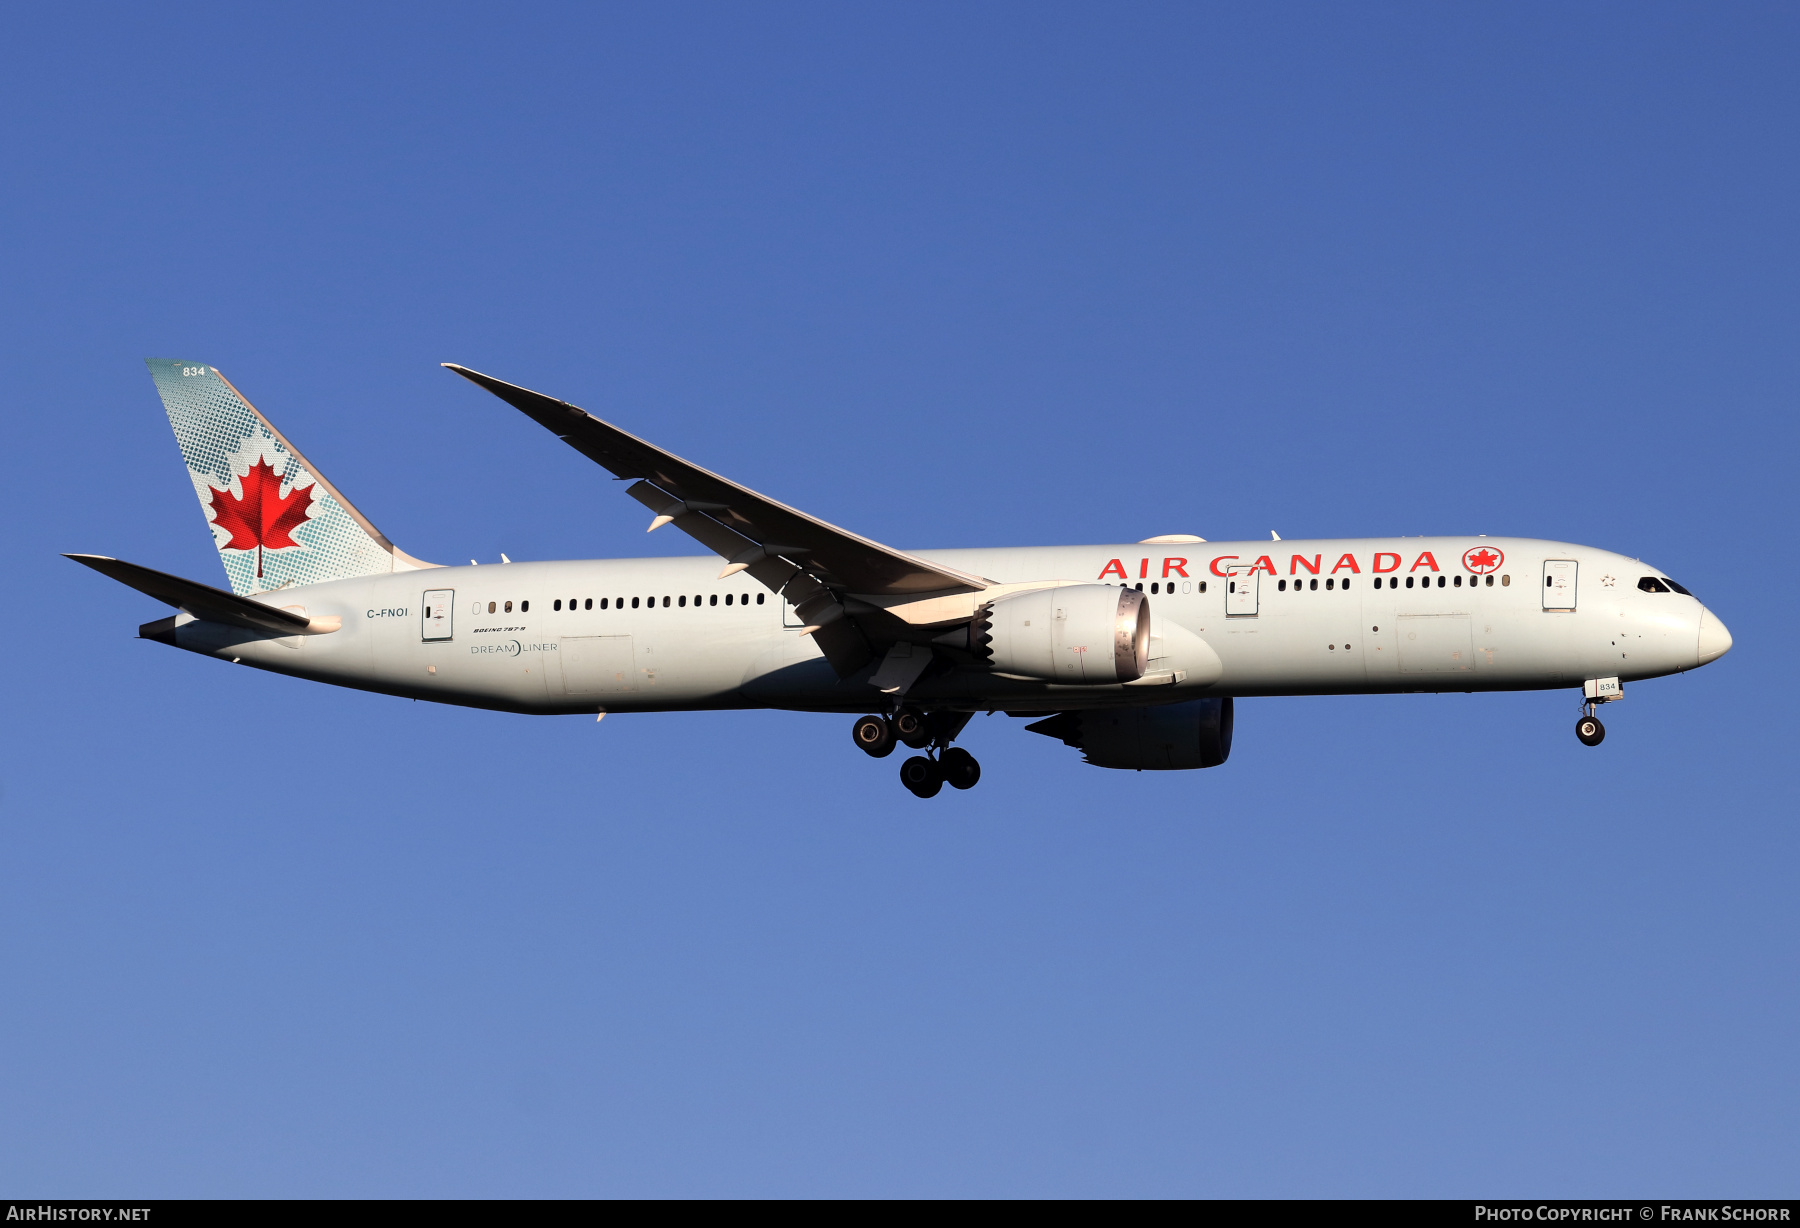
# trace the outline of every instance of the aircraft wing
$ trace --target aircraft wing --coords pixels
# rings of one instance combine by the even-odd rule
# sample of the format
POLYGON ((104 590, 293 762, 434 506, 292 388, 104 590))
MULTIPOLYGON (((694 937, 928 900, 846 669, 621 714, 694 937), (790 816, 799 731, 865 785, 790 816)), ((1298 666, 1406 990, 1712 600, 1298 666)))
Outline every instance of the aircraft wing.
POLYGON ((968 592, 988 587, 984 579, 921 560, 800 512, 669 453, 570 404, 448 362, 442 365, 505 400, 620 479, 636 479, 655 488, 654 492, 634 486, 630 492, 643 503, 729 560, 759 546, 804 565, 826 583, 854 593, 889 596, 931 592, 968 592), (731 538, 710 530, 711 524, 729 530, 731 538))
POLYGON ((840 676, 848 675, 870 659, 873 647, 853 619, 846 619, 845 597, 902 599, 974 593, 989 587, 989 580, 911 556, 798 511, 671 454, 568 403, 448 362, 444 366, 512 405, 620 479, 635 480, 627 492, 655 512, 652 529, 671 523, 728 561, 722 575, 744 571, 791 602, 840 676))

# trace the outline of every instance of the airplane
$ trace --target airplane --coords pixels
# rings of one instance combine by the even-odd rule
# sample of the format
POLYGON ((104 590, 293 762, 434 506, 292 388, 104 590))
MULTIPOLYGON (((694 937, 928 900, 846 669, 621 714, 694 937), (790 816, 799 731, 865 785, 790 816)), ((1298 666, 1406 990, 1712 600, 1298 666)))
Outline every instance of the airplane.
POLYGON ((1624 684, 1693 670, 1726 654, 1733 639, 1720 619, 1665 573, 1622 554, 1562 542, 1478 535, 1221 542, 1178 533, 1125 544, 900 551, 822 521, 667 452, 566 402, 452 363, 444 367, 507 402, 605 470, 652 513, 650 532, 672 525, 715 555, 442 566, 399 550, 216 369, 199 362, 147 360, 229 581, 228 591, 99 554, 66 556, 178 610, 139 627, 139 637, 256 669, 412 699, 530 715, 764 709, 853 714, 852 741, 875 759, 907 746, 901 784, 920 798, 977 784, 981 765, 956 741, 975 714, 1004 712, 1108 769, 1164 770, 1214 768, 1230 757, 1236 697, 1581 689, 1578 740, 1596 747, 1606 735, 1596 709, 1623 696, 1624 684))

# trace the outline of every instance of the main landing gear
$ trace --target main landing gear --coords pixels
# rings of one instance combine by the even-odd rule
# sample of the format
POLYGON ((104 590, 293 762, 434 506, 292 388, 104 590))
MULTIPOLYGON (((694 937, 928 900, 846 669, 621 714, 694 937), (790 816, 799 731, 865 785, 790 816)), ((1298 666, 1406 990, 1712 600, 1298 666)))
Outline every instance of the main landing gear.
POLYGON ((907 705, 890 717, 871 715, 860 717, 853 725, 853 739, 861 750, 877 759, 891 754, 898 742, 927 753, 908 757, 899 768, 902 785, 915 795, 924 799, 936 795, 946 783, 959 790, 971 789, 981 778, 980 764, 967 750, 949 745, 969 719, 970 714, 949 712, 926 713, 907 705))

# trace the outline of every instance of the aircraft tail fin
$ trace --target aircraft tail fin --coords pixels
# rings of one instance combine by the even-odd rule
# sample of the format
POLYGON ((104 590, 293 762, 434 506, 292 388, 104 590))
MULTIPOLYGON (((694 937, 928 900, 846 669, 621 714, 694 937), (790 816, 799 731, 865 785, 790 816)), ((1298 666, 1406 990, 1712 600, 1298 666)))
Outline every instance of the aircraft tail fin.
POLYGON ((414 558, 392 545, 214 366, 174 360, 148 359, 147 364, 157 387, 234 593, 241 595, 340 579, 438 566, 414 558))

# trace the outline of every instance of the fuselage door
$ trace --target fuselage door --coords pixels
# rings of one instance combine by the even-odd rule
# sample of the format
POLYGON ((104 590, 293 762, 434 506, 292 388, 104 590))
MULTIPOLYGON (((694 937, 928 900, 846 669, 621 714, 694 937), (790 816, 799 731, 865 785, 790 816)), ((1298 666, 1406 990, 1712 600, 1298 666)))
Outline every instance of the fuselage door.
POLYGON ((1546 610, 1571 611, 1576 610, 1577 592, 1577 562, 1570 560, 1546 560, 1543 566, 1542 608, 1546 610))
POLYGON ((421 606, 422 616, 422 642, 450 641, 453 637, 453 624, 454 590, 428 590, 423 595, 421 606))
POLYGON ((1258 614, 1259 570, 1247 565, 1229 566, 1227 572, 1226 615, 1231 616, 1254 616, 1258 614))

